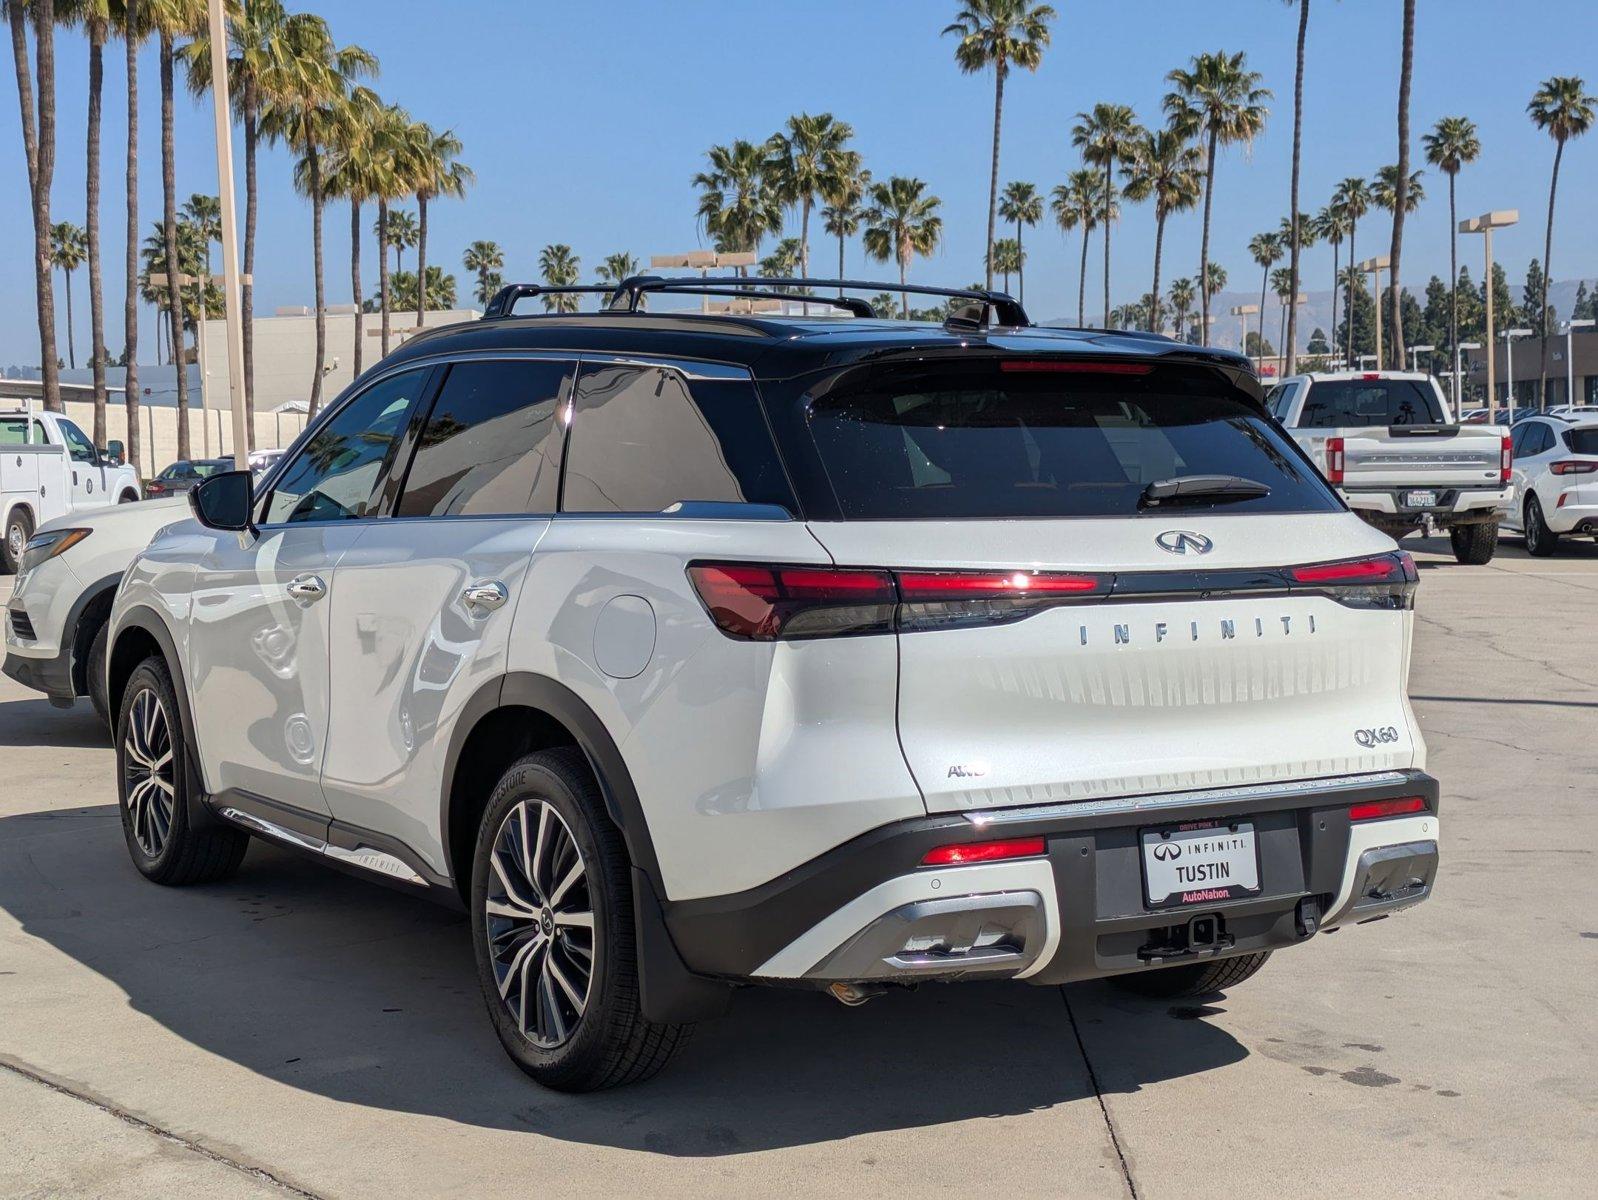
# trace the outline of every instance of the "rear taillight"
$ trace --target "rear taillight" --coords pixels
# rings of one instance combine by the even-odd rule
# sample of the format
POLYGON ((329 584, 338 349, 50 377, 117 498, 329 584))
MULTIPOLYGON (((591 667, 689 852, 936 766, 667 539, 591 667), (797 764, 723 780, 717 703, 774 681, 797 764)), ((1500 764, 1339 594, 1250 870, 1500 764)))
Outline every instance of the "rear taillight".
POLYGON ((1501 444, 1500 473, 1500 485, 1510 484, 1512 475, 1512 462, 1513 454, 1511 437, 1507 434, 1502 437, 1501 444))
POLYGON ((924 866, 950 866, 992 862, 1020 858, 1042 856, 1046 851, 1045 838, 1038 836, 1032 837, 941 846, 929 851, 920 862, 924 866))
POLYGON ((1340 484, 1344 482, 1345 464, 1345 442, 1343 437, 1328 437, 1325 444, 1326 466, 1326 476, 1329 483, 1340 484))
POLYGON ((688 569, 689 578, 718 628, 732 637, 762 641, 827 637, 892 632, 896 594, 892 578, 886 571, 729 563, 692 565, 688 569))
POLYGON ((1411 608, 1419 574, 1412 558, 1405 550, 1389 554, 1287 568, 1286 574, 1290 583, 1323 591, 1337 601, 1350 607, 1400 609, 1411 608))
POLYGON ((1351 822, 1361 822, 1429 811, 1425 799, 1417 796, 1394 799, 1388 799, 1373 801, 1352 805, 1349 809, 1349 818, 1351 822))
POLYGON ((1108 594, 1112 577, 1090 574, 1025 571, 1002 572, 908 571, 895 573, 902 601, 898 614, 900 630, 913 631, 1008 623, 1023 618, 1040 609, 1068 601, 1108 594))
POLYGON ((1598 460, 1561 460, 1551 463, 1549 469, 1553 474, 1562 476, 1591 473, 1598 470, 1598 460))

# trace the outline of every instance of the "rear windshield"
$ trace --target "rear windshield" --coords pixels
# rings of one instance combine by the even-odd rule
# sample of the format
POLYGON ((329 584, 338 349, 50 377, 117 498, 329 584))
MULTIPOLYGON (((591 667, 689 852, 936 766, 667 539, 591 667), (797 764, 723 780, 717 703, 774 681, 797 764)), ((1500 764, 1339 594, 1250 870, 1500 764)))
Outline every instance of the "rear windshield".
POLYGON ((1212 373, 1162 366, 1145 375, 1103 375, 1003 370, 989 363, 884 373, 863 386, 815 400, 808 416, 813 437, 845 519, 1127 517, 1154 510, 1139 504, 1149 483, 1193 474, 1239 476, 1270 488, 1264 496, 1193 498, 1181 510, 1252 513, 1336 511, 1340 506, 1323 481, 1268 418, 1212 373))
POLYGON ((1320 428, 1440 424, 1445 419, 1432 389, 1421 381, 1397 379, 1337 380, 1316 381, 1311 385, 1298 422, 1299 427, 1320 428))
POLYGON ((1598 427, 1582 427, 1564 431, 1564 439, 1568 447, 1572 452, 1583 455, 1598 456, 1598 427))

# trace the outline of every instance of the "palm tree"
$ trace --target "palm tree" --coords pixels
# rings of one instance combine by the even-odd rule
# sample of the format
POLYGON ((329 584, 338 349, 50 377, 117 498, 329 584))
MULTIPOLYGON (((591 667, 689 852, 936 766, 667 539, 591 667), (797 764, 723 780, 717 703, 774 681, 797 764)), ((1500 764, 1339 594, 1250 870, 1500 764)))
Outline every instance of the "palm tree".
POLYGON ((208 277, 211 273, 211 245, 222 239, 220 198, 195 192, 182 206, 181 219, 202 236, 204 247, 204 272, 208 277))
MULTIPOLYGON (((463 255, 463 267, 477 276, 477 286, 475 294, 478 303, 486 306, 498 287, 492 286, 504 266, 504 255, 498 243, 487 240, 477 240, 469 245, 463 255)), ((605 278, 603 266, 600 270, 601 278, 605 278)))
MULTIPOLYGON (((394 271, 403 270, 403 250, 417 246, 418 236, 418 223, 415 215, 409 211, 398 209, 388 209, 383 217, 383 232, 386 236, 387 245, 394 251, 394 271)), ((409 174, 418 173, 424 165, 414 157, 415 144, 412 140, 412 156, 409 174)), ((413 123, 407 134, 408 141, 413 136, 422 123, 413 123)))
POLYGON ((1152 288, 1148 302, 1147 328, 1152 332, 1159 332, 1161 322, 1160 305, 1160 276, 1165 223, 1171 213, 1191 210, 1197 203, 1201 191, 1202 153, 1177 130, 1169 128, 1146 134, 1134 147, 1132 156, 1125 169, 1128 176, 1125 193, 1129 199, 1140 202, 1152 196, 1155 203, 1156 227, 1152 288))
MULTIPOLYGON (((1348 237, 1350 248, 1349 261, 1350 267, 1356 262, 1357 222, 1369 211, 1373 198, 1370 186, 1361 176, 1347 177, 1334 190, 1333 203, 1346 217, 1348 224, 1348 237)), ((1353 342, 1354 322, 1349 318, 1344 362, 1355 363, 1353 342)))
POLYGON ((64 25, 83 26, 88 39, 88 77, 87 142, 85 163, 86 197, 85 251, 88 265, 91 314, 91 367, 93 374, 93 441, 96 446, 106 445, 106 366, 102 263, 100 238, 101 142, 104 65, 104 47, 110 32, 112 0, 57 0, 56 19, 64 25))
POLYGON ((740 139, 728 146, 714 145, 706 153, 709 169, 696 174, 692 182, 701 192, 698 210, 699 219, 720 250, 735 252, 758 252, 761 239, 768 234, 781 231, 782 225, 782 194, 771 177, 765 147, 740 139))
POLYGON ((882 292, 871 297, 869 303, 874 312, 879 318, 890 319, 908 319, 908 313, 896 310, 893 294, 888 292, 882 292))
POLYGON ((1398 161, 1394 168, 1393 222, 1390 254, 1389 287, 1393 334, 1389 351, 1399 369, 1405 365, 1405 344, 1402 315, 1401 257, 1405 216, 1413 210, 1407 196, 1411 185, 1409 121, 1413 65, 1415 0, 1403 0, 1401 66, 1397 117, 1398 161))
POLYGON ((1064 184, 1056 186, 1052 192, 1051 209, 1062 232, 1067 233, 1078 226, 1083 231, 1079 270, 1079 296, 1078 327, 1085 327, 1085 278, 1090 235, 1099 222, 1102 212, 1102 198, 1097 171, 1087 168, 1079 168, 1071 173, 1064 184))
MULTIPOLYGON (((873 184, 870 193, 871 206, 865 215, 864 247, 869 257, 880 262, 897 261, 901 286, 905 283, 909 264, 915 255, 929 256, 940 243, 943 230, 940 198, 926 194, 926 183, 920 179, 894 176, 887 181, 873 184)), ((908 293, 901 291, 901 305, 904 312, 909 313, 908 293)), ((992 264, 989 263, 989 278, 990 285, 992 264)))
POLYGON ((1335 200, 1320 210, 1315 219, 1316 236, 1324 239, 1332 245, 1334 259, 1333 266, 1334 286, 1332 290, 1332 308, 1331 329, 1334 340, 1337 321, 1339 252, 1341 243, 1351 234, 1351 222, 1347 211, 1335 200))
MULTIPOLYGON (((464 147, 452 130, 436 132, 425 123, 420 123, 413 134, 417 150, 416 171, 412 181, 418 206, 418 226, 416 242, 418 253, 417 273, 419 278, 427 279, 427 250, 428 204, 431 199, 441 197, 461 198, 475 178, 474 172, 457 158, 464 147)), ((421 328, 424 318, 423 305, 430 289, 418 289, 417 325, 421 328)))
POLYGON ((361 376, 364 357, 364 292, 361 267, 362 207, 380 187, 382 165, 377 157, 375 130, 379 127, 384 110, 383 102, 370 88, 359 86, 351 89, 323 160, 324 186, 329 197, 341 197, 350 203, 350 257, 353 312, 352 377, 361 376))
POLYGON ((32 211, 34 240, 34 271, 41 354, 42 392, 46 409, 61 411, 51 258, 50 196, 55 163, 54 12, 52 0, 6 0, 6 13, 10 26, 32 211), (27 56, 26 34, 30 17, 35 34, 35 67, 30 69, 27 56), (34 74, 38 81, 37 111, 34 96, 34 74))
POLYGON ((639 260, 629 252, 617 252, 605 257, 596 268, 596 276, 603 282, 619 284, 630 277, 638 274, 640 267, 639 260))
MULTIPOLYGON (((577 285, 580 275, 580 259, 572 253, 571 246, 564 244, 551 244, 544 247, 539 256, 539 265, 544 282, 553 287, 577 285)), ((575 313, 578 308, 578 295, 573 293, 556 293, 543 295, 542 299, 546 312, 575 313)))
POLYGON ((991 290, 993 270, 992 252, 995 232, 1004 86, 1011 65, 1035 72, 1050 41, 1049 25, 1057 14, 1048 4, 1027 8, 1027 0, 964 0, 955 19, 942 32, 959 38, 954 57, 962 72, 975 75, 993 66, 995 79, 994 129, 993 133, 987 227, 984 254, 987 264, 985 286, 991 290))
POLYGON ((823 196, 827 203, 822 212, 825 231, 838 239, 838 277, 845 278, 845 259, 846 239, 856 235, 861 227, 864 211, 864 199, 872 181, 871 172, 861 166, 858 154, 850 152, 852 156, 848 170, 837 177, 834 189, 823 196))
POLYGON ((1250 241, 1248 248, 1252 258, 1262 269, 1262 282, 1259 307, 1258 336, 1262 345, 1266 294, 1271 267, 1282 258, 1283 250, 1282 241, 1278 233, 1263 232, 1255 235, 1250 241))
POLYGON ((1024 255, 1023 227, 1035 226, 1043 217, 1043 202, 1034 185, 1028 182, 1014 181, 1007 185, 1001 198, 999 212, 1001 217, 1015 225, 1015 239, 1019 261, 1023 264, 1017 271, 1019 299, 1024 302, 1024 255))
POLYGON ((414 173, 415 148, 411 140, 416 126, 402 106, 388 104, 370 119, 373 167, 371 197, 378 203, 375 227, 379 253, 380 352, 386 357, 390 348, 391 286, 388 249, 390 231, 389 204, 409 194, 414 173))
MULTIPOLYGON (((1561 159, 1566 142, 1587 132, 1593 125, 1595 98, 1585 93, 1583 79, 1572 76, 1556 76, 1544 81, 1528 103, 1527 112, 1533 124, 1554 139, 1556 147, 1551 174, 1543 260, 1542 291, 1535 325, 1546 337, 1547 289, 1552 270, 1551 255, 1555 203, 1561 159)), ((1544 357, 1539 394, 1540 407, 1546 405, 1546 357, 1544 357)))
POLYGON ((1245 53, 1214 52, 1193 56, 1191 68, 1172 70, 1167 77, 1176 89, 1165 97, 1164 107, 1176 127, 1193 136, 1202 135, 1206 143, 1206 171, 1200 263, 1201 338, 1208 339, 1210 298, 1218 291, 1209 280, 1209 237, 1217 157, 1220 146, 1251 141, 1264 127, 1268 113, 1264 103, 1272 94, 1261 85, 1261 75, 1247 69, 1245 53))
POLYGON ((1192 278, 1182 277, 1172 281, 1169 291, 1169 302, 1173 310, 1174 324, 1177 338, 1185 337, 1187 317, 1197 296, 1192 278))
MULTIPOLYGON (((1318 227, 1313 216, 1307 213, 1298 213, 1296 222, 1290 217, 1283 217, 1278 234, 1284 254, 1289 254, 1293 236, 1296 229, 1301 249, 1308 249, 1314 245, 1318 237, 1318 227)), ((1287 320, 1283 334, 1284 339, 1297 336, 1296 327, 1296 303, 1288 306, 1287 320)), ((1285 344, 1279 349, 1289 359, 1293 358, 1294 350, 1291 344, 1285 344)), ((1293 276, 1295 287, 1293 295, 1299 295, 1301 280, 1295 272, 1293 276)), ((1288 369, 1284 360, 1284 372, 1288 369)), ((1291 272, 1292 268, 1290 263, 1287 269, 1291 272)))
POLYGON ((816 198, 835 194, 849 175, 859 169, 858 155, 846 148, 855 131, 848 123, 837 120, 829 112, 815 115, 801 113, 788 119, 785 132, 774 135, 767 143, 768 160, 766 170, 783 203, 800 205, 801 218, 797 262, 800 275, 809 275, 809 221, 816 198))
POLYGON ((801 250, 800 239, 791 237, 782 239, 772 253, 761 259, 758 265, 758 275, 768 278, 781 278, 790 277, 797 274, 801 250))
POLYGON ((1290 302, 1294 294, 1290 268, 1279 268, 1271 273, 1270 280, 1272 290, 1278 299, 1280 312, 1278 353, 1284 356, 1289 311, 1294 305, 1290 302))
MULTIPOLYGON (((1098 102, 1090 112, 1079 112, 1072 130, 1072 143, 1079 148, 1086 163, 1102 167, 1102 211, 1108 213, 1114 203, 1113 169, 1117 160, 1129 157, 1144 134, 1129 106, 1098 102)), ((1112 216, 1104 220, 1104 307, 1107 327, 1114 328, 1110 309, 1110 269, 1112 216)))
POLYGON ((352 80, 376 70, 376 58, 358 46, 337 47, 330 38, 315 37, 296 48, 300 56, 292 85, 267 105, 262 114, 262 132, 270 138, 284 141, 298 156, 295 174, 296 189, 311 201, 312 212, 315 354, 307 414, 314 415, 321 401, 326 345, 326 310, 323 241, 323 212, 330 195, 323 156, 341 143, 341 128, 350 120, 370 116, 367 106, 351 102, 352 80))
MULTIPOLYGON (((1372 199, 1377 207, 1393 215, 1395 226, 1401 225, 1404 216, 1414 212, 1424 198, 1424 189, 1421 180, 1423 172, 1418 170, 1403 177, 1397 164, 1390 164, 1380 168, 1371 186, 1372 199)), ((1398 296, 1390 292, 1386 300, 1392 335, 1390 341, 1395 354, 1395 365, 1401 369, 1404 364, 1401 311, 1398 296)), ((1378 319, 1381 319, 1382 298, 1378 293, 1378 319)))
MULTIPOLYGON (((1290 214, 1288 243, 1289 263, 1293 295, 1298 294, 1300 275, 1300 252, 1304 245, 1304 217, 1299 211, 1299 198, 1303 113, 1303 85, 1310 0, 1287 0, 1297 4, 1299 17, 1296 47, 1296 62, 1294 92, 1294 123, 1289 210, 1290 214)), ((1291 374, 1295 371, 1296 304, 1290 307, 1284 338, 1285 374, 1291 374)))
POLYGON ((140 298, 138 240, 139 217, 138 206, 138 49, 150 30, 147 7, 142 0, 119 0, 119 12, 112 12, 124 43, 127 87, 127 137, 125 179, 126 230, 125 234, 124 371, 126 430, 128 461, 137 468, 141 462, 142 441, 139 422, 140 394, 138 375, 138 303, 140 298))
MULTIPOLYGON (((1449 195, 1450 270, 1449 283, 1450 311, 1449 346, 1451 350, 1459 344, 1457 287, 1458 279, 1457 242, 1456 181, 1459 170, 1479 156, 1481 148, 1475 125, 1467 117, 1441 117, 1431 132, 1423 135, 1422 140, 1428 162, 1445 173, 1448 179, 1449 195)), ((1454 395, 1453 399, 1457 408, 1460 398, 1454 395)))
POLYGON ((65 285, 68 362, 71 369, 76 369, 72 306, 71 279, 72 272, 83 266, 88 252, 86 234, 82 228, 69 222, 61 222, 51 225, 51 265, 63 272, 65 285))
POLYGON ((1024 261, 1022 247, 1017 239, 1009 238, 1000 238, 993 243, 993 269, 1003 277, 1004 290, 1008 293, 1010 276, 1021 272, 1024 261))

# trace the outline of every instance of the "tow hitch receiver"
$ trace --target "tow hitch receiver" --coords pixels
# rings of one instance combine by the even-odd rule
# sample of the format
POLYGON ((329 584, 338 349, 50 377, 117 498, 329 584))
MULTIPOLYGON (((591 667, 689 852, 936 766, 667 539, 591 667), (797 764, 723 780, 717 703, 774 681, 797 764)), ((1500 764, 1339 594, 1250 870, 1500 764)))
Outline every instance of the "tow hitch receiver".
POLYGON ((1149 930, 1150 940, 1138 950, 1138 957, 1146 962, 1155 963, 1177 958, 1209 956, 1231 948, 1235 943, 1235 937, 1226 931, 1224 916, 1212 913, 1193 916, 1186 924, 1161 927, 1149 930))

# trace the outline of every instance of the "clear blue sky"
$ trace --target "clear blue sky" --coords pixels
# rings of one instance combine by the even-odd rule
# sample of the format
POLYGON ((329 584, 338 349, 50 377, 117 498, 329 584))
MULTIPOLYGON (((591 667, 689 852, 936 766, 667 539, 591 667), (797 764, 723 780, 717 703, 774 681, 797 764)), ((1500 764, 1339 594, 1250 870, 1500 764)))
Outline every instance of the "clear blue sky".
MULTIPOLYGON (((626 249, 640 256, 698 246, 691 179, 710 143, 768 136, 794 111, 830 111, 855 125, 858 145, 875 174, 917 174, 942 198, 947 237, 937 255, 912 267, 912 280, 960 285, 979 277, 992 114, 992 76, 961 76, 939 31, 956 8, 952 0, 840 0, 529 3, 524 0, 327 0, 320 6, 339 40, 360 43, 382 59, 378 90, 435 125, 455 127, 479 179, 467 200, 434 205, 430 257, 460 274, 462 299, 471 292, 459 255, 472 238, 494 238, 507 252, 507 278, 533 278, 540 246, 567 241, 589 269, 606 253, 626 249)), ((1143 120, 1157 120, 1165 73, 1201 50, 1243 50, 1276 94, 1270 125, 1251 150, 1229 149, 1220 163, 1212 246, 1238 289, 1258 277, 1244 250, 1250 234, 1276 225, 1287 210, 1295 10, 1272 0, 1142 0, 1089 4, 1058 0, 1053 45, 1036 75, 1015 74, 1007 91, 1001 180, 1030 179, 1046 191, 1077 164, 1068 136, 1074 114, 1100 100, 1130 103, 1143 120)), ((1585 71, 1598 91, 1598 11, 1582 0, 1543 0, 1514 12, 1486 0, 1419 0, 1412 121, 1415 139, 1441 115, 1464 114, 1477 121, 1485 153, 1459 180, 1461 214, 1518 206, 1523 224, 1496 239, 1512 283, 1520 281, 1529 257, 1540 256, 1552 143, 1525 120, 1524 105, 1541 78, 1585 71)), ((1303 183, 1304 208, 1319 208, 1337 180, 1394 161, 1400 7, 1396 0, 1314 0, 1310 25, 1303 183)), ((0 364, 36 362, 28 207, 14 84, 7 69, 0 123, 0 285, 0 364)), ((261 248, 256 270, 257 312, 312 301, 309 207, 290 190, 288 156, 275 149, 262 156, 261 248)), ((120 351, 125 96, 120 46, 107 50, 103 215, 111 351, 120 351)), ((59 145, 53 216, 82 222, 86 46, 74 33, 58 35, 59 145)), ((1598 228, 1590 218, 1598 170, 1598 132, 1566 151, 1553 277, 1598 274, 1598 228)), ((1042 226, 1029 235, 1028 307, 1039 319, 1075 314, 1077 244, 1042 226)), ((1415 286, 1448 267, 1446 181, 1428 171, 1426 201, 1406 228, 1405 281, 1415 286)), ((180 91, 177 117, 179 194, 216 191, 210 112, 180 91)), ((1148 290, 1153 234, 1150 207, 1129 205, 1114 234, 1115 303, 1148 290)), ((153 47, 141 65, 141 224, 160 218, 158 78, 153 47)), ((1196 271, 1200 220, 1195 212, 1169 222, 1163 280, 1196 271)), ((329 302, 348 302, 348 210, 330 210, 327 233, 329 302)), ((1323 289, 1331 274, 1328 248, 1308 251, 1305 285, 1323 289)), ((74 278, 80 362, 88 335, 86 278, 74 278)), ((1361 250, 1385 251, 1386 220, 1378 216, 1361 225, 1361 250)), ((851 245, 849 271, 890 277, 851 245)), ((1479 275, 1479 241, 1465 240, 1461 258, 1479 275)), ((153 361, 153 321, 146 316, 140 359, 153 361)), ((1100 267, 1089 265, 1091 315, 1100 267)))

